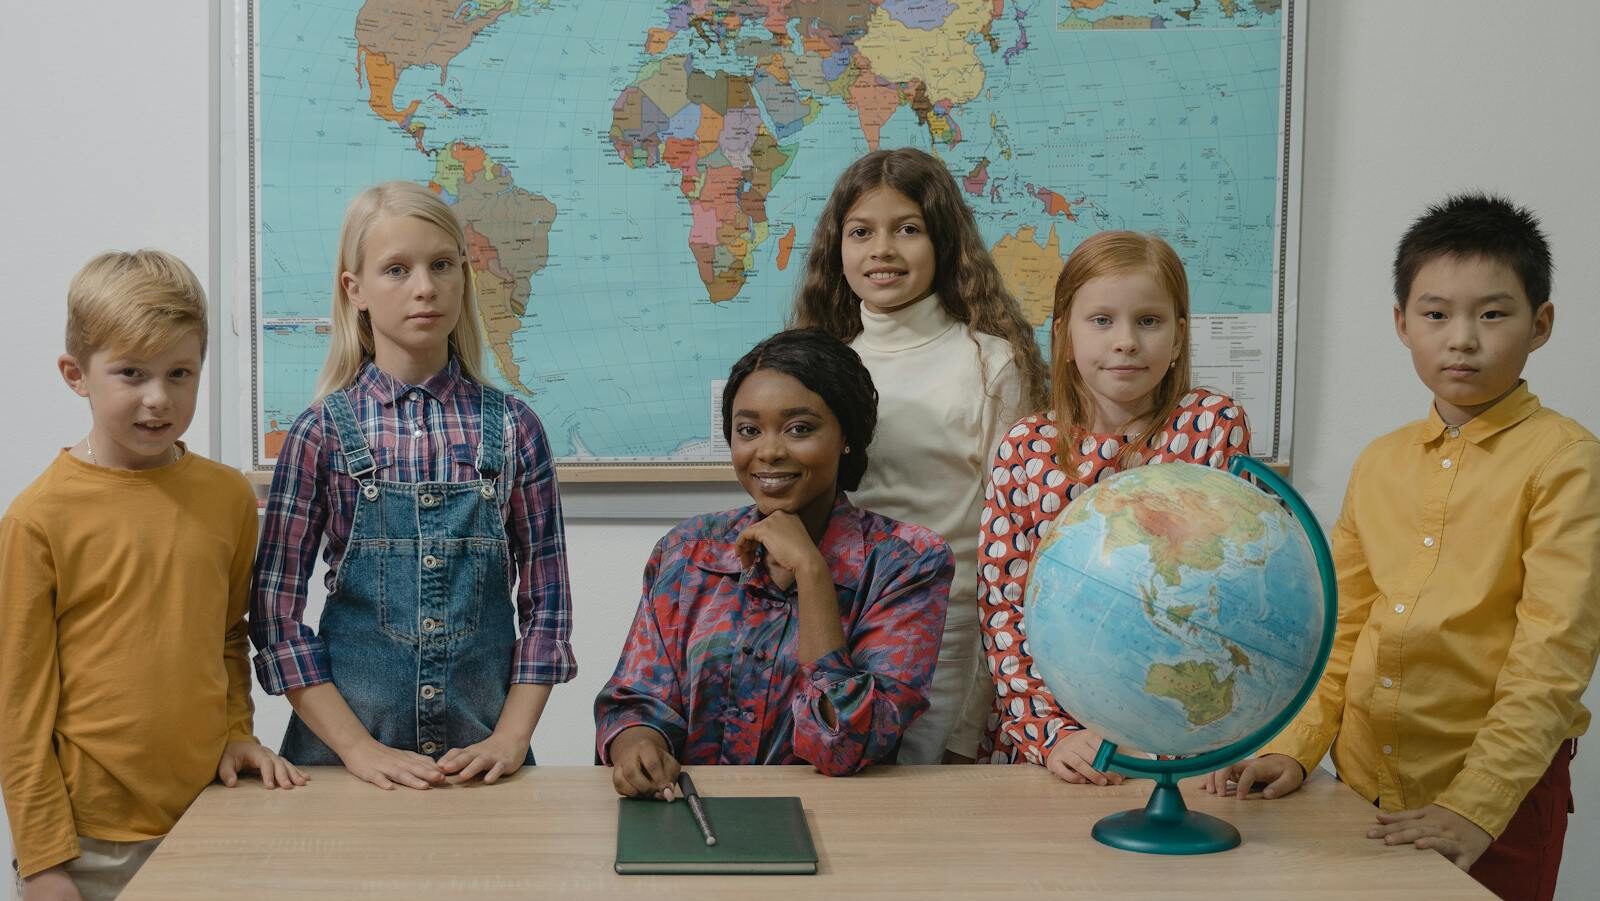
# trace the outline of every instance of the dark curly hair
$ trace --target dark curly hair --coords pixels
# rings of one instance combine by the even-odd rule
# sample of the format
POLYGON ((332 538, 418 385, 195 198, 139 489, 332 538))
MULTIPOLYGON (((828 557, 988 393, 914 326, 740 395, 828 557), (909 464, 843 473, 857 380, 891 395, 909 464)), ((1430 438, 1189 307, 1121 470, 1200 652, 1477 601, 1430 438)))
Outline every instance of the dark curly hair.
POLYGON ((840 424, 848 453, 841 455, 838 472, 839 488, 847 492, 858 488, 868 462, 867 450, 876 427, 878 395, 868 371, 854 350, 821 328, 798 328, 780 332, 762 341, 732 365, 722 396, 722 429, 725 439, 731 443, 733 401, 740 386, 756 370, 770 370, 790 376, 821 398, 840 424))

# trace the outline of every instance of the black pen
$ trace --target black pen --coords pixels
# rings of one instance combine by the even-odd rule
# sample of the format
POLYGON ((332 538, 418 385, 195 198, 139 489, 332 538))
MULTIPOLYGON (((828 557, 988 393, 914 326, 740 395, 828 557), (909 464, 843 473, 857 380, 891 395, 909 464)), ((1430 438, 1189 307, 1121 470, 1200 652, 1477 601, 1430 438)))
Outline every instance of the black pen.
POLYGON ((687 771, 680 771, 678 779, 678 786, 680 793, 684 796, 708 846, 713 846, 717 844, 717 839, 711 823, 705 809, 703 801, 687 771))

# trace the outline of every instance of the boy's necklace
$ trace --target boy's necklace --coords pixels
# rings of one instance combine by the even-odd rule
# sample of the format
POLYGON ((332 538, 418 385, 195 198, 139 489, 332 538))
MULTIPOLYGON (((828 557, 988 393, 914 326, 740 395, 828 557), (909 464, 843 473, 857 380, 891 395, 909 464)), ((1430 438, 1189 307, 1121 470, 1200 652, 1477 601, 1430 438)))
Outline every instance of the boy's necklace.
MULTIPOLYGON (((99 465, 88 436, 85 436, 85 442, 86 454, 90 464, 99 465)), ((181 452, 176 442, 172 447, 173 457, 171 462, 177 462, 181 457, 181 452)))

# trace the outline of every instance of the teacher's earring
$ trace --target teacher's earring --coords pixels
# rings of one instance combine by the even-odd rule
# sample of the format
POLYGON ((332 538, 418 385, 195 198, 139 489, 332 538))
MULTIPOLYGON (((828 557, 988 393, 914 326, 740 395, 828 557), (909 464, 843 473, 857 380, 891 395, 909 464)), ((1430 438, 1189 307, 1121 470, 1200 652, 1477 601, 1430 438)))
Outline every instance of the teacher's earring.
POLYGON ((848 445, 844 447, 843 452, 845 454, 849 454, 851 451, 850 447, 848 445))

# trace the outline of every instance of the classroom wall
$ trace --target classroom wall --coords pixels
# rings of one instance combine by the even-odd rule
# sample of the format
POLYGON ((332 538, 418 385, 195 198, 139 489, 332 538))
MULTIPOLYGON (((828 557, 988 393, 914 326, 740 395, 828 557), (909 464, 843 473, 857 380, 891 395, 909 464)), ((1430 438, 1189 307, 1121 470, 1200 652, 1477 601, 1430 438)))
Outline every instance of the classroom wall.
MULTIPOLYGON (((1495 0, 1395 4, 1386 0, 1321 0, 1310 10, 1293 479, 1326 524, 1333 521, 1353 456, 1368 440, 1425 412, 1428 398, 1391 330, 1388 272, 1393 240, 1422 206, 1451 190, 1478 186, 1504 191, 1542 213, 1557 263, 1555 337, 1532 359, 1527 376, 1547 404, 1600 431, 1592 346, 1599 333, 1600 221, 1591 208, 1600 191, 1592 149, 1600 143, 1600 113, 1592 95, 1600 70, 1587 30, 1573 26, 1590 10, 1579 0, 1547 0, 1511 8, 1495 0)), ((186 16, 154 3, 101 4, 91 16, 66 5, 32 4, 0 31, 1 168, 7 187, 0 236, 6 291, 0 353, 8 383, 9 439, 0 455, 0 505, 8 504, 60 447, 78 440, 88 426, 87 411, 56 376, 66 281, 86 257, 106 247, 160 246, 180 254, 213 285, 210 166, 213 11, 192 0, 186 16)), ((556 691, 534 745, 544 763, 581 764, 591 761, 591 699, 610 671, 638 596, 639 570, 667 521, 568 521, 580 677, 556 691)), ((1574 767, 1578 813, 1571 822, 1560 897, 1576 900, 1600 875, 1600 754, 1590 749, 1574 767)), ((259 695, 258 733, 275 743, 287 718, 286 704, 259 695)), ((217 456, 209 431, 213 416, 204 401, 189 438, 194 450, 217 456)), ((1600 691, 1590 689, 1589 707, 1600 707, 1600 691)))

